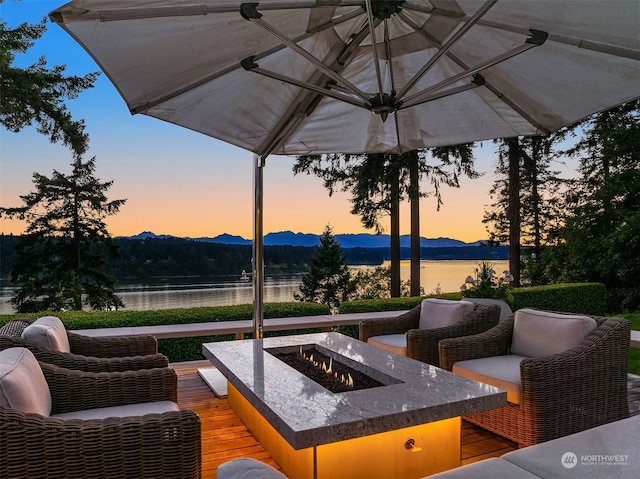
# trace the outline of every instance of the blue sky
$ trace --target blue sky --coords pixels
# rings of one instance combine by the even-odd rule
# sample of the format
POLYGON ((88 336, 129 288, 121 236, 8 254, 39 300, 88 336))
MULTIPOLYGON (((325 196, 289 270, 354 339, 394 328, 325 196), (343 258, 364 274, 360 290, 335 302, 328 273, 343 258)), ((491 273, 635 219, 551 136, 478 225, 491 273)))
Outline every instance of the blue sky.
MULTIPOLYGON (((110 199, 127 198, 127 202, 118 215, 106 220, 112 235, 133 235, 145 230, 179 236, 215 236, 224 232, 252 238, 252 154, 209 137, 141 115, 132 116, 123 101, 105 75, 100 75, 95 87, 69 103, 69 108, 76 119, 84 119, 90 139, 89 157, 97 157, 97 176, 103 181, 114 180, 114 185, 109 194, 110 199)), ((349 195, 339 193, 330 198, 318 178, 292 175, 293 158, 273 157, 268 159, 264 174, 264 232, 291 230, 295 232, 320 233, 328 223, 336 233, 364 233, 358 217, 350 215, 349 195)), ((421 235, 428 237, 449 237, 471 241, 487 237, 482 220, 484 206, 490 202, 488 194, 492 182, 496 154, 493 142, 485 142, 476 149, 477 169, 487 174, 480 180, 463 180, 461 190, 443 188, 444 206, 437 213, 435 199, 427 198, 421 202, 421 235)), ((0 203, 4 206, 20 205, 19 195, 33 191, 32 173, 50 175, 54 169, 65 172, 70 170, 71 154, 64 146, 51 143, 31 127, 15 135, 1 128, 0 133, 0 203)), ((26 55, 17 58, 16 65, 27 66, 44 54, 49 66, 65 64, 69 74, 82 75, 99 70, 88 54, 56 24, 48 23, 47 32, 26 55)), ((24 22, 35 23, 65 2, 48 0, 24 0, 0 2, 0 17, 12 27, 24 22)), ((17 221, 0 220, 1 232, 20 234, 25 226, 17 221)), ((409 209, 405 205, 401 211, 401 234, 409 234, 409 209)))

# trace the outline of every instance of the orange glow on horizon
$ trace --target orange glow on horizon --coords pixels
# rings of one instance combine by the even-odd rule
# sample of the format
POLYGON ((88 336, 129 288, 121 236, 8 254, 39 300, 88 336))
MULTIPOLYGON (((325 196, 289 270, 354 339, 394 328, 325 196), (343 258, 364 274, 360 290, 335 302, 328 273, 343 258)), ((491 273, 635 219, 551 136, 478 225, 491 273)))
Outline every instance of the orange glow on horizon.
MULTIPOLYGON (((106 219, 107 228, 112 236, 133 236, 145 231, 182 237, 214 237, 224 233, 240 236, 246 239, 253 239, 253 214, 250 207, 239 212, 235 209, 224 208, 207 211, 185 211, 182 207, 165 204, 155 205, 151 208, 142 203, 128 201, 119 214, 106 219)), ((356 216, 349 214, 347 202, 341 202, 332 209, 322 208, 304 215, 305 206, 292 207, 287 211, 283 209, 269 209, 270 201, 265 198, 265 216, 264 229, 265 233, 291 230, 295 233, 321 234, 326 224, 331 226, 334 234, 352 234, 365 233, 374 234, 375 230, 365 230, 356 216)), ((482 223, 482 206, 474 208, 452 204, 443 206, 439 212, 429 211, 426 203, 421 208, 421 236, 427 238, 447 237, 467 242, 486 238, 487 234, 482 223)), ((3 219, 0 222, 0 233, 18 235, 23 234, 27 224, 23 221, 3 219)), ((401 235, 410 234, 410 218, 409 207, 405 206, 401 211, 401 235)), ((389 234, 389 223, 388 218, 385 222, 385 234, 389 234)), ((323 202, 323 198, 317 198, 316 204, 323 202)))

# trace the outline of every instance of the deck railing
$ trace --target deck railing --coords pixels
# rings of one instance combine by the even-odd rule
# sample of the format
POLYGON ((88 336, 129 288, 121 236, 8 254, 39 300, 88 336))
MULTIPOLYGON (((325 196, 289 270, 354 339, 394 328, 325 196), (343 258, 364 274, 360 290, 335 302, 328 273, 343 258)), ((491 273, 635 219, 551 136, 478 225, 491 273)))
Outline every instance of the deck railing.
MULTIPOLYGON (((222 335, 227 334, 235 334, 236 339, 243 339, 245 333, 253 333, 253 320, 240 320, 238 321, 222 321, 198 323, 148 326, 106 328, 74 330, 73 332, 87 336, 96 337, 134 335, 152 335, 159 339, 222 335)), ((357 313, 264 319, 263 324, 264 331, 279 331, 312 328, 321 328, 325 331, 329 331, 338 326, 353 325, 359 324, 362 319, 395 317, 407 311, 385 311, 379 312, 357 313)))

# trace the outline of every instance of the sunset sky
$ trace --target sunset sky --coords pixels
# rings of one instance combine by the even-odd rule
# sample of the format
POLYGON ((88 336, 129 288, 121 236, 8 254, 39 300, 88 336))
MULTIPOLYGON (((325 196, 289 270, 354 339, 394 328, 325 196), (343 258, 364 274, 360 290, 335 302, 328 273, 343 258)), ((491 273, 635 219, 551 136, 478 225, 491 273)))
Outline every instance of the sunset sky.
MULTIPOLYGON (((119 214, 106 220, 111 235, 134 235, 143 231, 180 236, 214 236, 225 233, 252 238, 252 153, 222 142, 146 116, 132 116, 114 87, 104 75, 100 75, 95 87, 69 103, 69 108, 76 119, 84 119, 90 139, 89 157, 97 157, 97 177, 102 181, 115 181, 109 193, 109 199, 128 199, 119 214)), ((264 175, 264 233, 288 230, 307 233, 320 233, 328 223, 335 233, 366 233, 357 216, 350 214, 349 194, 338 194, 330 198, 318 178, 310 176, 292 176, 293 157, 268 157, 264 175)), ((496 155, 493 142, 485 142, 476 149, 477 169, 485 173, 483 178, 476 180, 463 179, 460 190, 443 188, 444 206, 437 213, 435 199, 426 197, 421 203, 421 237, 448 237, 469 241, 487 238, 485 227, 481 222, 484 208, 490 201, 488 194, 492 182, 496 155)), ((0 127, 0 204, 5 207, 21 205, 19 196, 33 191, 32 175, 35 171, 49 177, 54 169, 66 173, 70 172, 71 152, 62 145, 50 143, 32 127, 15 134, 0 127)), ((48 66, 67 65, 68 74, 82 75, 99 70, 88 54, 59 27, 49 22, 46 33, 27 54, 17 59, 17 65, 24 66, 34 63, 40 55, 45 55, 48 66)), ((0 4, 0 17, 11 26, 24 22, 36 23, 51 10, 63 4, 62 0, 23 0, 22 2, 6 1, 0 4)), ((22 234, 24 223, 0 219, 0 231, 5 234, 22 234)), ((401 211, 401 234, 409 234, 409 210, 406 204, 401 211)), ((568 176, 574 173, 567 167, 559 166, 568 176)), ((422 189, 429 191, 426 181, 422 189)))

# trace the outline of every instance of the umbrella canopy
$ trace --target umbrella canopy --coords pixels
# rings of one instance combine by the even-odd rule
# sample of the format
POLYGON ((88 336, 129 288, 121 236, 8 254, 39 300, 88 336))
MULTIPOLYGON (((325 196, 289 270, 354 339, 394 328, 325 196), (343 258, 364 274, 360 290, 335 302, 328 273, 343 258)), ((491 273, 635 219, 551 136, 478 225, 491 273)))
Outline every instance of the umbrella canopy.
MULTIPOLYGON (((640 97, 640 3, 636 0, 599 1, 421 0, 265 0, 253 3, 225 0, 76 0, 52 12, 50 17, 82 44, 118 89, 132 113, 143 113, 202 133, 256 153, 256 216, 261 216, 261 170, 268 154, 372 153, 379 152, 399 153, 421 148, 511 136, 545 134, 597 112, 640 97)), ((254 241, 262 242, 261 225, 256 225, 254 241)))
POLYGON ((592 114, 640 96, 640 4, 637 0, 589 1, 367 0, 324 0, 308 1, 264 0, 260 2, 172 0, 77 0, 53 12, 50 16, 82 44, 116 86, 133 113, 142 113, 180 125, 260 154, 288 154, 394 152, 494 138, 548 133, 592 114))

